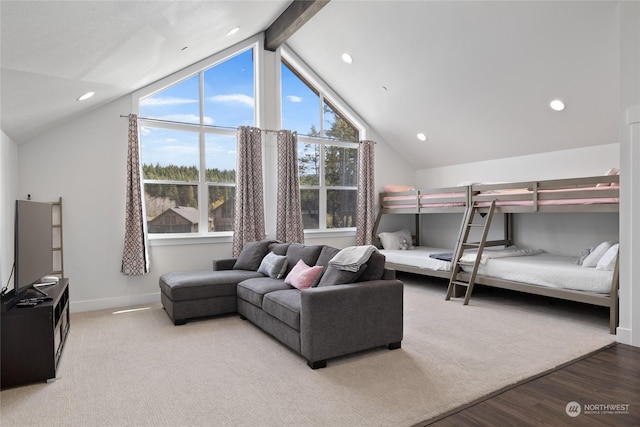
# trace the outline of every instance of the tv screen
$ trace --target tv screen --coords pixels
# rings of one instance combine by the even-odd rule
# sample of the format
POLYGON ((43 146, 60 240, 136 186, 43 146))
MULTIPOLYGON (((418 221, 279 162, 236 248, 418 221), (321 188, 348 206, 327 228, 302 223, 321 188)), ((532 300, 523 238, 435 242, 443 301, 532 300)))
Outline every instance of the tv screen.
POLYGON ((53 254, 52 247, 53 243, 52 230, 52 203, 46 203, 22 200, 16 200, 15 233, 15 294, 17 295, 37 282, 43 277, 53 272, 53 254))

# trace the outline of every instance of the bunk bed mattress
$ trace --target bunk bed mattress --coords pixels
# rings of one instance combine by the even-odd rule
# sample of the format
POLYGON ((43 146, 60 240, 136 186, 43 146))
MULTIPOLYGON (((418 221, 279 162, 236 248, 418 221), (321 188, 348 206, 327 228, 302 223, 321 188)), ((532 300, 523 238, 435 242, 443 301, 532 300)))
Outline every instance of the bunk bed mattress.
MULTIPOLYGON (((485 264, 479 264, 478 275, 491 277, 506 280, 542 286, 606 294, 610 294, 613 272, 583 267, 575 263, 579 259, 575 257, 555 255, 545 252, 539 254, 527 256, 488 259, 485 264)), ((463 270, 470 273, 473 267, 472 265, 462 265, 463 270)))
MULTIPOLYGON (((606 204, 619 204, 619 198, 613 197, 596 197, 592 198, 573 198, 541 199, 538 200, 538 205, 556 206, 569 205, 583 205, 606 204)), ((589 188, 566 189, 540 190, 537 192, 540 194, 555 194, 569 195, 573 192, 582 191, 602 191, 609 190, 613 187, 587 187, 589 188)), ((477 195, 485 196, 492 195, 498 196, 521 195, 533 195, 533 191, 526 189, 508 189, 506 190, 495 190, 477 193, 477 195)), ((533 200, 496 200, 496 206, 533 206, 533 200)), ((482 207, 491 205, 489 201, 483 201, 475 204, 482 207)))
POLYGON ((385 256, 387 262, 419 268, 428 269, 438 271, 450 271, 451 267, 451 263, 449 261, 445 261, 430 257, 431 254, 452 253, 451 249, 438 248, 422 246, 418 246, 411 250, 388 250, 382 249, 378 251, 385 256))
MULTIPOLYGON (((439 193, 421 194, 418 198, 419 207, 454 207, 465 206, 466 202, 457 201, 447 202, 443 202, 442 199, 466 198, 466 193, 462 192, 456 193, 439 193), (440 200, 437 202, 432 201, 438 199, 440 200)), ((387 196, 383 197, 382 207, 385 209, 399 209, 416 208, 416 195, 406 195, 404 196, 387 196)))

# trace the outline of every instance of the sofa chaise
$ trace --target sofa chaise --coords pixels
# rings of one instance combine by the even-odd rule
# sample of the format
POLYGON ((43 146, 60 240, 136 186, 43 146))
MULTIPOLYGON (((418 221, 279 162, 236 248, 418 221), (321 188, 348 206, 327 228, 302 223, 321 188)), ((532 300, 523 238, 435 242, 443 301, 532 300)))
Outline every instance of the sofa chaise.
POLYGON ((161 300, 167 313, 177 326, 195 318, 237 312, 243 320, 248 320, 305 358, 312 369, 325 367, 327 359, 382 346, 392 349, 400 348, 403 335, 403 283, 395 278, 395 270, 385 269, 385 257, 375 250, 356 272, 341 269, 329 263, 341 250, 325 245, 307 245, 264 240, 245 244, 239 257, 213 260, 213 270, 173 272, 160 276, 161 300))

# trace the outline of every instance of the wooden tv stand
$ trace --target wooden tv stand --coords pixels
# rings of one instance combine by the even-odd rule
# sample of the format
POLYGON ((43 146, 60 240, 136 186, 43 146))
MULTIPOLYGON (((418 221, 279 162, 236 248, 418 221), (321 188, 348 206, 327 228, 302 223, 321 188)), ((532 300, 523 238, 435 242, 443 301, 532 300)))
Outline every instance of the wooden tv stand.
MULTIPOLYGON (((3 301, 3 311, 1 315, 1 372, 0 389, 37 382, 55 380, 57 370, 70 326, 69 295, 68 279, 62 278, 58 284, 41 289, 53 300, 43 302, 35 306, 22 308, 14 306, 4 311, 6 301, 3 301)), ((34 291, 29 291, 28 298, 37 296, 34 291)))

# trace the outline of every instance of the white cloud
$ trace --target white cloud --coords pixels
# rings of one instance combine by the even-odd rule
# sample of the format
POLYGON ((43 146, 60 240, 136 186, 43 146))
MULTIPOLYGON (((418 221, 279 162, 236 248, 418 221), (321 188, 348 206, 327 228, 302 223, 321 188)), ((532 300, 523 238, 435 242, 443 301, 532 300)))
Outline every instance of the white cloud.
POLYGON ((299 103, 303 101, 302 97, 297 96, 293 95, 289 95, 285 97, 291 102, 294 103, 299 103))
POLYGON ((151 96, 151 98, 147 98, 141 101, 141 105, 148 106, 157 106, 174 105, 178 105, 194 103, 200 102, 196 99, 183 98, 169 97, 160 97, 156 98, 151 96))
POLYGON ((235 104, 239 104, 244 105, 249 107, 253 107, 255 103, 254 98, 247 95, 241 94, 227 94, 225 95, 216 95, 208 98, 209 101, 214 102, 226 103, 235 104))

